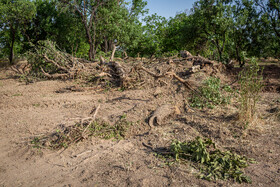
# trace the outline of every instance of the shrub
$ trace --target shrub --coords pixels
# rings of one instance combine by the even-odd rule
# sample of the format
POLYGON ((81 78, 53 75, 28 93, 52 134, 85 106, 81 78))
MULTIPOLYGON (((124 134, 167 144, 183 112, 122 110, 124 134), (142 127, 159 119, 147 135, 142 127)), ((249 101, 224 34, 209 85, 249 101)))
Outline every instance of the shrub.
POLYGON ((239 74, 239 80, 240 88, 239 92, 240 96, 239 101, 239 116, 240 120, 245 120, 246 124, 251 123, 256 112, 256 105, 260 98, 260 91, 261 93, 263 87, 262 78, 262 70, 259 66, 255 58, 254 58, 250 61, 249 65, 244 68, 239 74))
POLYGON ((193 92, 191 97, 190 99, 191 107, 202 108, 207 107, 212 109, 213 108, 217 105, 223 104, 227 104, 229 103, 231 98, 231 94, 224 94, 227 93, 232 93, 232 89, 228 86, 225 86, 221 87, 220 79, 212 77, 209 77, 208 79, 204 81, 202 86, 198 88, 198 94, 197 92, 193 92))

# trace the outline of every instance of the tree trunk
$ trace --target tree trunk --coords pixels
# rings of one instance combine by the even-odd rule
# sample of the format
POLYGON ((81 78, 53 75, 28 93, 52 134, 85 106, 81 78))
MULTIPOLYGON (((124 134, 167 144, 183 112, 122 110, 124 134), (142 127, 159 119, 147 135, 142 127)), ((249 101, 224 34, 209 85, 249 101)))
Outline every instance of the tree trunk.
POLYGON ((219 62, 222 62, 222 52, 219 48, 218 46, 219 59, 219 62))
POLYGON ((123 51, 123 58, 126 59, 128 58, 128 56, 126 52, 127 51, 123 51))
MULTIPOLYGON (((83 23, 86 31, 86 35, 88 42, 88 43, 90 46, 90 48, 88 54, 89 60, 92 61, 94 60, 94 54, 95 42, 93 37, 92 39, 92 37, 90 27, 88 26, 86 21, 82 18, 83 23)), ((95 34, 95 31, 94 29, 94 33, 95 34)), ((94 37, 96 36, 94 35, 94 37)))
POLYGON ((108 42, 106 37, 105 36, 104 43, 104 52, 107 53, 108 51, 108 42))
POLYGON ((241 68, 244 64, 244 62, 242 62, 242 60, 240 56, 239 49, 238 45, 236 45, 235 49, 236 47, 236 56, 238 63, 239 61, 239 65, 241 68))
POLYGON ((12 26, 10 27, 11 31, 10 29, 11 42, 10 49, 9 60, 10 64, 11 64, 15 63, 13 61, 14 51, 13 51, 15 39, 15 30, 12 26))
POLYGON ((113 42, 112 46, 113 48, 110 60, 111 61, 115 60, 114 59, 114 57, 116 49, 116 46, 113 42))
POLYGON ((89 55, 89 59, 91 62, 94 58, 94 47, 93 43, 90 43, 89 55))

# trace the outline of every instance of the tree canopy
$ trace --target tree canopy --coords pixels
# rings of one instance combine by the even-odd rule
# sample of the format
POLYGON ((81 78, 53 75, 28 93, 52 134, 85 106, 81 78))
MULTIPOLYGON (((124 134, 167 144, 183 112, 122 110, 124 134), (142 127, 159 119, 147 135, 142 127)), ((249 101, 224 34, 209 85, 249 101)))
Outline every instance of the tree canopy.
POLYGON ((180 51, 184 50, 226 63, 233 59, 239 60, 240 66, 244 65, 245 56, 268 57, 280 58, 280 0, 197 0, 190 11, 179 13, 175 16, 168 19, 155 14, 147 15, 148 11, 145 7, 148 3, 144 0, 133 0, 129 2, 122 0, 32 0, 0 0, 0 58, 7 57, 13 64, 13 56, 23 54, 39 41, 48 40, 55 42, 60 49, 75 56, 85 58, 92 61, 102 55, 107 56, 114 51, 119 57, 123 53, 133 56, 168 56, 176 54, 180 51))

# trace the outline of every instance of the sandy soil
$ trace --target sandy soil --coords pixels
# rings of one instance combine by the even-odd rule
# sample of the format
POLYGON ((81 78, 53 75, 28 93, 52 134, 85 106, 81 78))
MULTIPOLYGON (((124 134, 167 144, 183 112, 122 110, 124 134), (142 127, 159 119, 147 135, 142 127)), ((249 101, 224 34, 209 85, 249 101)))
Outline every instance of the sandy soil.
POLYGON ((187 97, 187 91, 178 85, 171 89, 167 86, 136 90, 119 91, 115 90, 99 92, 95 90, 82 87, 74 81, 41 81, 26 85, 11 77, 9 71, 2 69, 0 75, 0 186, 248 186, 280 186, 280 120, 277 116, 274 109, 280 106, 279 81, 279 66, 268 68, 265 72, 267 82, 266 91, 263 95, 258 105, 260 119, 240 137, 236 137, 235 116, 237 110, 236 105, 218 107, 213 110, 203 110, 191 109, 183 103, 187 97), (251 177, 253 182, 251 185, 219 180, 210 182, 197 178, 195 174, 197 171, 188 164, 175 164, 171 166, 165 165, 164 161, 154 156, 154 151, 143 145, 143 143, 154 148, 168 147, 173 139, 190 140, 199 135, 213 139, 220 148, 230 150, 254 159, 259 163, 250 165, 245 172, 251 177), (126 113, 128 121, 135 122, 128 137, 123 140, 105 140, 94 138, 71 145, 68 149, 56 151, 45 149, 32 149, 27 144, 32 137, 55 131, 62 125, 67 126, 75 124, 79 119, 89 117, 92 109, 100 104, 97 117, 113 123, 122 115, 126 113), (147 121, 152 111, 163 104, 173 104, 179 107, 181 114, 167 120, 161 125, 149 132, 147 121), (74 90, 64 89, 73 86, 80 89, 74 90))

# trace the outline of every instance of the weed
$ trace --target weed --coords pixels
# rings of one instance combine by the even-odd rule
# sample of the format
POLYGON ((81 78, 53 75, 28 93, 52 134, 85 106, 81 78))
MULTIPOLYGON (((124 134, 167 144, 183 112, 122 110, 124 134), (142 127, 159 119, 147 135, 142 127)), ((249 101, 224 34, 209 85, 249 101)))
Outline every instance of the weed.
POLYGON ((40 107, 40 103, 36 103, 31 105, 35 106, 33 107, 40 107))
POLYGON ((31 140, 31 144, 34 146, 32 146, 33 148, 40 149, 41 148, 40 139, 41 138, 35 137, 34 137, 32 141, 31 140))
POLYGON ((14 97, 20 96, 23 96, 23 94, 21 93, 17 93, 12 95, 14 97))
POLYGON ((118 89, 119 92, 123 92, 127 89, 125 87, 121 87, 119 88, 118 89))
POLYGON ((171 154, 176 161, 183 160, 181 161, 188 160, 195 162, 195 167, 200 170, 199 177, 203 179, 210 180, 224 179, 225 180, 231 178, 238 182, 242 182, 251 183, 251 179, 247 176, 243 174, 245 173, 240 169, 247 167, 249 162, 254 163, 253 161, 243 156, 240 156, 229 151, 223 152, 216 148, 215 144, 209 139, 203 141, 199 136, 195 140, 186 142, 181 142, 177 140, 173 141, 170 147, 170 152, 169 157, 171 154))
POLYGON ((113 88, 113 84, 108 80, 105 80, 105 86, 104 84, 105 90, 103 91, 107 92, 109 91, 113 88))
POLYGON ((208 79, 204 81, 202 86, 198 88, 198 94, 197 92, 193 92, 191 97, 190 99, 190 103, 191 107, 195 107, 201 109, 206 107, 212 109, 217 105, 224 104, 228 104, 230 103, 231 95, 233 92, 230 86, 225 86, 221 87, 220 80, 220 79, 212 77, 209 77, 208 79))
POLYGON ((249 66, 246 67, 240 72, 239 77, 240 90, 239 91, 240 96, 239 103, 239 116, 240 120, 245 122, 245 124, 248 123, 246 122, 251 123, 256 112, 256 105, 260 98, 260 93, 263 87, 261 73, 262 75, 262 70, 259 66, 256 60, 256 59, 253 58, 250 62, 249 66))

